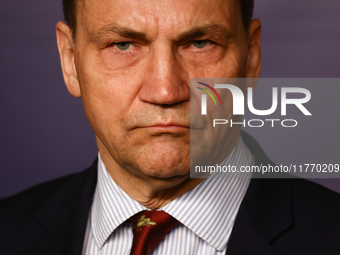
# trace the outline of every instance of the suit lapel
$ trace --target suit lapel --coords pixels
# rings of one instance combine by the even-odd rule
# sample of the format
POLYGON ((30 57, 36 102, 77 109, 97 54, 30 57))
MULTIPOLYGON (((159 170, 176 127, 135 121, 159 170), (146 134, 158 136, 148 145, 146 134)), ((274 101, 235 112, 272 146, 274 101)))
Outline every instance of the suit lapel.
POLYGON ((97 181, 97 159, 94 164, 87 170, 68 179, 66 183, 51 197, 37 215, 37 219, 46 231, 46 235, 39 250, 43 250, 42 254, 81 254, 87 225, 88 218, 97 181))
MULTIPOLYGON (((250 183, 249 187, 239 209, 228 245, 226 254, 230 255, 239 254, 259 254, 267 255, 281 254, 270 245, 274 239, 292 225, 291 212, 291 185, 289 179, 267 179, 253 178, 250 183)), ((266 156, 255 140, 246 133, 242 133, 243 140, 255 157, 255 165, 266 164, 270 164, 274 165, 266 156)))
POLYGON ((241 205, 238 213, 228 245, 227 252, 228 255, 241 254, 281 254, 271 246, 273 240, 292 225, 291 212, 291 193, 290 180, 274 179, 252 179, 247 192, 241 205))
POLYGON ((235 225, 233 230, 232 235, 229 241, 226 254, 229 255, 251 255, 255 254, 268 255, 279 255, 281 254, 272 247, 265 238, 246 220, 241 217, 238 217, 237 222, 237 228, 235 225))

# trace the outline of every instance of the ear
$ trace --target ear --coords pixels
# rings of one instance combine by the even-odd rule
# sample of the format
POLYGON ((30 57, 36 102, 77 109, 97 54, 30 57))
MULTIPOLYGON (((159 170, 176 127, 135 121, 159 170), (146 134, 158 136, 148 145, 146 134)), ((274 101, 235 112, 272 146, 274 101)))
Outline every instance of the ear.
POLYGON ((254 19, 251 23, 249 28, 248 47, 248 55, 247 68, 247 72, 246 77, 249 78, 259 78, 261 69, 261 59, 262 61, 261 52, 261 24, 260 20, 256 19, 254 19))
POLYGON ((72 37, 71 31, 68 25, 61 21, 56 24, 56 30, 57 44, 60 57, 61 64, 64 80, 69 92, 76 97, 81 97, 81 92, 79 83, 75 66, 74 53, 74 43, 72 37))

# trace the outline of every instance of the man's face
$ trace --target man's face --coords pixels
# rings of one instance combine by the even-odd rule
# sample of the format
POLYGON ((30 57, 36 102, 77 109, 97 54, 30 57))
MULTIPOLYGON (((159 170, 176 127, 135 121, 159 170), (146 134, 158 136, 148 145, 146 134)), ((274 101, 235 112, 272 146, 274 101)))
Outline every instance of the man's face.
POLYGON ((130 171, 136 171, 149 176, 164 178, 189 174, 190 122, 189 113, 190 77, 246 77, 248 52, 246 37, 243 29, 240 8, 236 0, 104 0, 100 1, 90 0, 79 1, 79 8, 77 16, 77 35, 74 48, 75 68, 86 115, 97 137, 99 149, 108 151, 119 166, 130 171))

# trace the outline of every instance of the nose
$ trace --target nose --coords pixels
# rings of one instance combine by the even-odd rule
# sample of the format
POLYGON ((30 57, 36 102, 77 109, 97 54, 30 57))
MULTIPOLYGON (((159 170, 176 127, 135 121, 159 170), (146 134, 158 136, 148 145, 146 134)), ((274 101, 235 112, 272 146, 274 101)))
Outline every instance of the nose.
POLYGON ((171 105, 186 101, 189 101, 190 97, 189 76, 184 68, 181 66, 180 55, 175 53, 171 46, 158 45, 160 47, 154 47, 151 53, 151 56, 148 61, 147 68, 145 68, 146 72, 144 75, 143 84, 139 92, 139 98, 143 101, 154 104, 163 105, 171 105))

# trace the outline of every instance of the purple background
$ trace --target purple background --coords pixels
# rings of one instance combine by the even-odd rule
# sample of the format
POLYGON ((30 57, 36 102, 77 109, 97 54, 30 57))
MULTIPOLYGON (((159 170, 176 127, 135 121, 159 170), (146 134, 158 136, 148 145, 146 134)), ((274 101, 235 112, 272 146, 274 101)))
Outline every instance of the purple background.
MULTIPOLYGON (((69 95, 63 82, 55 38, 55 24, 62 19, 61 0, 48 1, 44 0, 14 0, 0 2, 0 10, 1 37, 0 44, 0 135, 0 197, 8 196, 38 183, 84 169, 92 163, 97 154, 97 150, 93 133, 83 113, 81 101, 69 95)), ((255 17, 259 17, 263 24, 262 44, 263 48, 263 58, 262 77, 339 77, 340 66, 339 62, 340 56, 339 44, 340 40, 340 0, 290 0, 280 1, 256 0, 255 17)), ((273 145, 264 133, 255 136, 274 161, 284 161, 288 156, 281 147, 273 145)), ((314 180, 340 193, 340 180, 314 180)), ((333 119, 339 124, 339 119, 337 114, 333 119)), ((276 138, 287 142, 286 137, 276 138)), ((305 132, 300 132, 299 137, 304 137, 305 132)), ((329 133, 329 140, 336 134, 329 133)), ((340 151, 337 147, 327 149, 340 151)), ((321 131, 326 126, 320 126, 321 131)))

